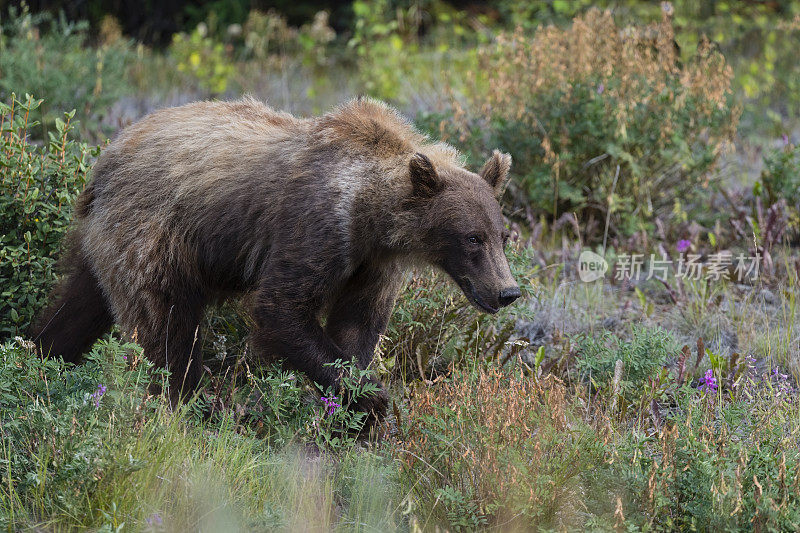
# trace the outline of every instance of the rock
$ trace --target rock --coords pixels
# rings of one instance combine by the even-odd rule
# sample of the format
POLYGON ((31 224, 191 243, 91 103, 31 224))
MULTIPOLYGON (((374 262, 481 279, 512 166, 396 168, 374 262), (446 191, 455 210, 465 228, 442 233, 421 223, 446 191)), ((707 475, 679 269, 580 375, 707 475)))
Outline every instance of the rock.
POLYGON ((620 326, 621 322, 618 316, 609 316, 602 320, 601 323, 602 328, 608 330, 612 330, 612 331, 616 329, 620 326))
POLYGON ((766 288, 763 288, 759 293, 759 295, 765 304, 771 305, 775 305, 777 302, 777 298, 773 292, 766 288))

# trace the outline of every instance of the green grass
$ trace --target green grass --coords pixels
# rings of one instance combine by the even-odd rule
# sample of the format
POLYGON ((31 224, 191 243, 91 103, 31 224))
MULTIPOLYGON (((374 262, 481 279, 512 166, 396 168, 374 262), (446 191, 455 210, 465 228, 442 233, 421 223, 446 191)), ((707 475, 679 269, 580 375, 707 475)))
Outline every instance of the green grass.
MULTIPOLYGON (((258 436, 255 424, 248 424, 241 414, 242 405, 211 417, 198 415, 197 400, 173 411, 164 400, 146 395, 148 365, 139 359, 139 348, 112 340, 101 344, 84 366, 68 368, 54 361, 41 361, 17 345, 3 347, 3 371, 0 386, 2 397, 0 526, 13 529, 36 526, 50 530, 107 529, 140 530, 159 520, 167 531, 240 531, 257 529, 366 530, 392 530, 398 525, 401 509, 397 473, 390 459, 352 440, 322 449, 313 444, 317 433, 327 432, 325 441, 331 443, 334 430, 325 423, 322 407, 296 408, 285 424, 303 437, 282 440, 258 436), (106 387, 104 395, 94 399, 99 384, 106 387)), ((284 400, 293 400, 300 389, 287 385, 284 400)), ((280 378, 280 372, 275 371, 265 380, 280 378)), ((253 377, 253 383, 265 383, 253 377)))
MULTIPOLYGON (((0 376, 0 526, 7 529, 218 531, 285 530, 372 531, 497 528, 501 530, 670 530, 676 528, 747 530, 755 523, 782 531, 800 526, 800 439, 800 415, 794 377, 787 377, 786 331, 795 331, 795 287, 776 288, 773 314, 752 293, 728 284, 719 290, 734 304, 723 309, 715 298, 703 309, 704 317, 725 319, 738 333, 740 356, 712 347, 698 359, 695 340, 678 330, 672 308, 693 308, 693 301, 655 305, 647 318, 636 294, 609 285, 552 280, 549 268, 527 272, 537 290, 535 309, 551 309, 545 359, 535 364, 520 351, 516 357, 484 357, 492 335, 437 348, 460 352, 432 384, 385 369, 399 419, 392 413, 382 435, 356 439, 340 430, 354 424, 343 412, 330 418, 310 385, 299 376, 272 367, 209 376, 202 392, 191 402, 173 411, 164 399, 147 395, 147 383, 162 376, 149 367, 137 346, 110 339, 99 343, 85 365, 75 367, 35 357, 18 340, 3 346, 0 376), (719 386, 715 391, 701 389, 699 380, 710 367, 719 386), (567 315, 571 336, 556 331, 567 315), (613 332, 602 325, 614 314, 613 332), (98 402, 98 385, 107 387, 98 402), (685 358, 681 343, 691 345, 685 358), (623 374, 615 377, 618 359, 623 374)), ((428 282, 428 305, 409 300, 422 289, 413 284, 400 302, 399 317, 414 309, 418 318, 430 318, 443 301, 460 302, 448 285, 428 282)))

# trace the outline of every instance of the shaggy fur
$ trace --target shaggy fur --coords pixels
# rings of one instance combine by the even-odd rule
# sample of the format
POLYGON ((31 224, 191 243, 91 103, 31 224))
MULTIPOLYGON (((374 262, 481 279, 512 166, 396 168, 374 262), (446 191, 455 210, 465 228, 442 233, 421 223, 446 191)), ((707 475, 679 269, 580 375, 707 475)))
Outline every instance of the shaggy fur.
MULTIPOLYGON (((491 313, 520 295, 502 250, 506 232, 496 195, 502 190, 511 158, 496 151, 478 176, 462 168, 458 152, 446 143, 432 143, 390 107, 372 100, 357 99, 319 118, 299 119, 251 99, 234 102, 203 102, 159 111, 124 130, 101 155, 93 169, 93 179, 77 202, 71 267, 34 333, 43 351, 75 362, 114 321, 138 338, 150 360, 172 371, 171 392, 175 400, 196 387, 202 367, 198 326, 205 305, 222 297, 253 292, 254 348, 258 354, 278 356, 323 386, 337 385, 337 375, 326 363, 354 357, 362 368, 370 363, 379 336, 385 329, 406 267, 428 263, 448 271, 474 305, 491 313), (319 323, 327 315, 325 329, 319 323)), ((387 399, 382 393, 364 401, 360 408, 382 413, 387 399)))

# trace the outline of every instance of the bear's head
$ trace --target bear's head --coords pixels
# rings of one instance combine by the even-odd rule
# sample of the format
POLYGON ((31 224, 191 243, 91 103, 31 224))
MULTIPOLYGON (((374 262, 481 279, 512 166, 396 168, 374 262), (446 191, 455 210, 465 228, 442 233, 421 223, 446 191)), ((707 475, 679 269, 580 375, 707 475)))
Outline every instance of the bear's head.
POLYGON ((445 271, 459 286, 469 301, 480 310, 492 313, 520 298, 520 289, 512 276, 504 250, 509 233, 505 226, 498 199, 503 189, 511 163, 510 155, 495 151, 478 175, 456 165, 443 164, 437 168, 425 154, 417 153, 411 159, 408 166, 412 188, 409 208, 413 214, 418 252, 429 263, 445 271))

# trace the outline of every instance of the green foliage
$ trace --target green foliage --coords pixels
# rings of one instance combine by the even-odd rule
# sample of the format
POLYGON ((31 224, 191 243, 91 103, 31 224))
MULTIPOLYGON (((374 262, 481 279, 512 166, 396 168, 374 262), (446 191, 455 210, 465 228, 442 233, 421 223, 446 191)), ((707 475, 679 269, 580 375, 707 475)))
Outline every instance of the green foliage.
POLYGON ((429 89, 440 90, 443 76, 458 84, 461 74, 474 65, 475 52, 473 46, 477 42, 486 42, 487 38, 483 32, 475 32, 472 26, 476 23, 486 23, 485 17, 470 17, 438 0, 395 2, 388 0, 369 1, 355 0, 352 5, 355 22, 348 48, 356 52, 359 80, 368 94, 383 99, 407 104, 415 97, 426 96, 429 89))
POLYGON ((622 457, 614 470, 630 484, 625 516, 642 527, 651 527, 657 530, 748 531, 754 527, 762 530, 783 531, 796 530, 800 524, 800 492, 798 488, 800 460, 795 439, 788 428, 797 427, 796 406, 775 394, 776 390, 752 381, 745 382, 748 397, 717 405, 713 396, 699 401, 694 391, 684 390, 678 397, 680 410, 670 418, 663 430, 652 437, 631 433, 624 435, 617 448, 622 457))
POLYGON ((800 425, 796 410, 794 385, 778 370, 758 376, 753 359, 726 358, 707 350, 716 375, 714 387, 696 388, 686 376, 687 348, 672 373, 663 368, 675 345, 664 332, 640 328, 629 342, 615 338, 609 343, 578 341, 578 367, 586 360, 596 368, 594 375, 610 380, 614 359, 625 360, 630 373, 622 387, 643 389, 640 407, 618 413, 612 387, 569 387, 553 376, 540 377, 491 364, 455 369, 448 378, 414 388, 407 425, 399 426, 402 442, 398 452, 404 484, 416 495, 417 513, 431 523, 456 531, 495 526, 579 530, 669 531, 673 530, 748 531, 755 525, 763 530, 796 531, 800 520, 800 460, 795 433, 800 425))
POLYGON ((220 95, 225 92, 235 73, 235 69, 223 43, 208 35, 206 24, 201 23, 190 34, 180 33, 174 35, 170 49, 170 53, 176 62, 178 70, 189 75, 195 79, 202 89, 213 95, 220 95))
MULTIPOLYGON (((9 514, 10 495, 22 502, 37 504, 41 509, 73 516, 89 515, 85 519, 98 519, 96 509, 85 509, 80 493, 96 490, 100 472, 132 472, 141 467, 140 462, 127 455, 115 455, 108 445, 108 435, 120 432, 115 421, 124 421, 133 424, 139 416, 133 398, 141 397, 147 382, 148 367, 143 363, 127 373, 124 358, 130 356, 134 346, 103 342, 99 344, 89 357, 89 361, 74 372, 63 373, 63 363, 52 359, 40 359, 20 346, 7 345, 0 348, 0 411, 2 446, 0 454, 0 475, 5 485, 0 496, 0 524, 13 529, 14 520, 23 520, 28 517, 9 514)), ((26 508, 33 518, 36 508, 26 508)), ((144 404, 145 412, 150 409, 149 404, 144 404)))
MULTIPOLYGON (((768 2, 734 2, 723 0, 700 2, 689 0, 673 0, 669 5, 676 29, 675 40, 685 55, 693 53, 706 37, 714 41, 727 58, 733 70, 732 85, 742 106, 742 123, 748 132, 765 134, 773 137, 784 132, 787 124, 794 124, 800 116, 800 75, 798 63, 793 56, 800 30, 797 17, 800 13, 800 5, 792 1, 768 2)), ((527 29, 553 24, 563 26, 592 7, 603 9, 613 9, 616 20, 623 24, 638 24, 660 21, 664 15, 664 7, 662 3, 630 0, 581 0, 542 2, 520 2, 512 0, 500 0, 497 7, 510 27, 522 26, 527 29)))
POLYGON ((242 31, 242 56, 255 58, 260 61, 268 60, 279 61, 279 57, 292 56, 300 56, 303 64, 307 66, 321 66, 327 63, 328 47, 335 38, 337 33, 328 25, 328 14, 325 10, 318 12, 311 23, 304 25, 298 29, 290 26, 284 17, 273 11, 264 13, 253 9, 249 15, 242 31))
POLYGON ((583 334, 576 336, 573 340, 577 353, 577 369, 582 379, 589 381, 603 388, 609 387, 614 377, 616 361, 623 361, 623 375, 619 385, 619 391, 624 394, 635 394, 649 377, 656 376, 669 358, 678 354, 679 347, 671 334, 659 328, 634 327, 630 341, 606 331, 595 335, 583 334))
POLYGON ((742 127, 749 133, 777 136, 785 132, 788 124, 794 124, 800 117, 800 67, 793 57, 796 43, 800 37, 800 5, 794 2, 761 3, 718 1, 711 5, 681 0, 675 3, 675 21, 680 30, 676 38, 685 50, 695 50, 704 34, 716 42, 731 64, 734 74, 733 85, 742 102, 742 127))
POLYGON ((783 149, 770 151, 764 158, 764 167, 760 179, 761 192, 765 193, 768 204, 771 205, 782 199, 786 200, 788 206, 797 207, 800 203, 800 147, 787 145, 783 149))
POLYGON ((566 24, 573 18, 592 6, 599 7, 602 3, 595 0, 555 0, 551 2, 521 2, 513 0, 499 0, 496 5, 504 18, 509 22, 509 26, 520 26, 530 29, 540 25, 553 24, 566 24))
POLYGON ((241 369, 234 367, 232 380, 227 373, 224 377, 213 377, 210 386, 206 386, 188 409, 200 421, 208 418, 215 423, 223 423, 230 415, 229 409, 234 408, 240 418, 234 419, 254 435, 279 448, 297 441, 314 443, 320 447, 330 451, 345 449, 354 445, 357 437, 364 427, 366 414, 352 409, 353 404, 362 397, 374 394, 378 386, 368 380, 373 372, 359 369, 349 362, 338 361, 331 364, 342 377, 342 390, 323 390, 323 400, 319 399, 301 375, 275 367, 248 369, 244 377, 239 374, 241 369))
POLYGON ((26 95, 25 100, 12 99, 11 106, 0 102, 0 216, 0 336, 20 334, 26 329, 44 302, 48 290, 55 280, 54 266, 61 242, 69 227, 73 202, 84 186, 91 156, 96 155, 96 150, 69 138, 75 110, 55 120, 55 129, 48 134, 48 142, 42 145, 30 144, 27 133, 37 125, 38 109, 42 101, 26 95))
POLYGON ((353 11, 356 19, 353 36, 349 43, 359 58, 359 68, 364 86, 369 94, 386 99, 396 98, 402 82, 400 78, 408 72, 407 64, 411 57, 417 50, 417 43, 411 39, 404 39, 398 18, 392 17, 389 0, 379 0, 374 2, 355 0, 353 4, 353 11))
POLYGON ((54 18, 47 13, 31 14, 25 5, 21 11, 11 6, 7 20, 0 19, 0 100, 8 100, 11 94, 33 93, 47 96, 46 107, 42 109, 42 128, 38 130, 30 129, 30 135, 47 140, 47 131, 53 128, 63 109, 76 109, 85 133, 91 131, 96 134, 100 121, 112 105, 129 90, 126 78, 126 71, 131 55, 129 43, 121 39, 95 47, 88 46, 89 37, 87 24, 68 22, 64 17, 54 18))
MULTIPOLYGON (((230 395, 204 395, 173 411, 165 397, 148 395, 149 383, 165 379, 168 373, 155 371, 144 358, 140 347, 112 339, 98 343, 84 364, 74 367, 53 359, 39 359, 28 342, 0 346, 0 504, 0 526, 4 529, 118 528, 151 529, 156 519, 168 530, 218 529, 330 529, 335 515, 340 527, 356 529, 367 523, 378 530, 392 530, 397 524, 390 498, 395 499, 396 470, 386 458, 360 449, 352 437, 344 437, 342 421, 349 420, 343 408, 331 414, 301 380, 287 373, 270 369, 246 376, 246 384, 230 395), (318 441, 327 455, 302 451, 318 441)), ((343 372, 351 372, 350 365, 340 365, 343 372)))

